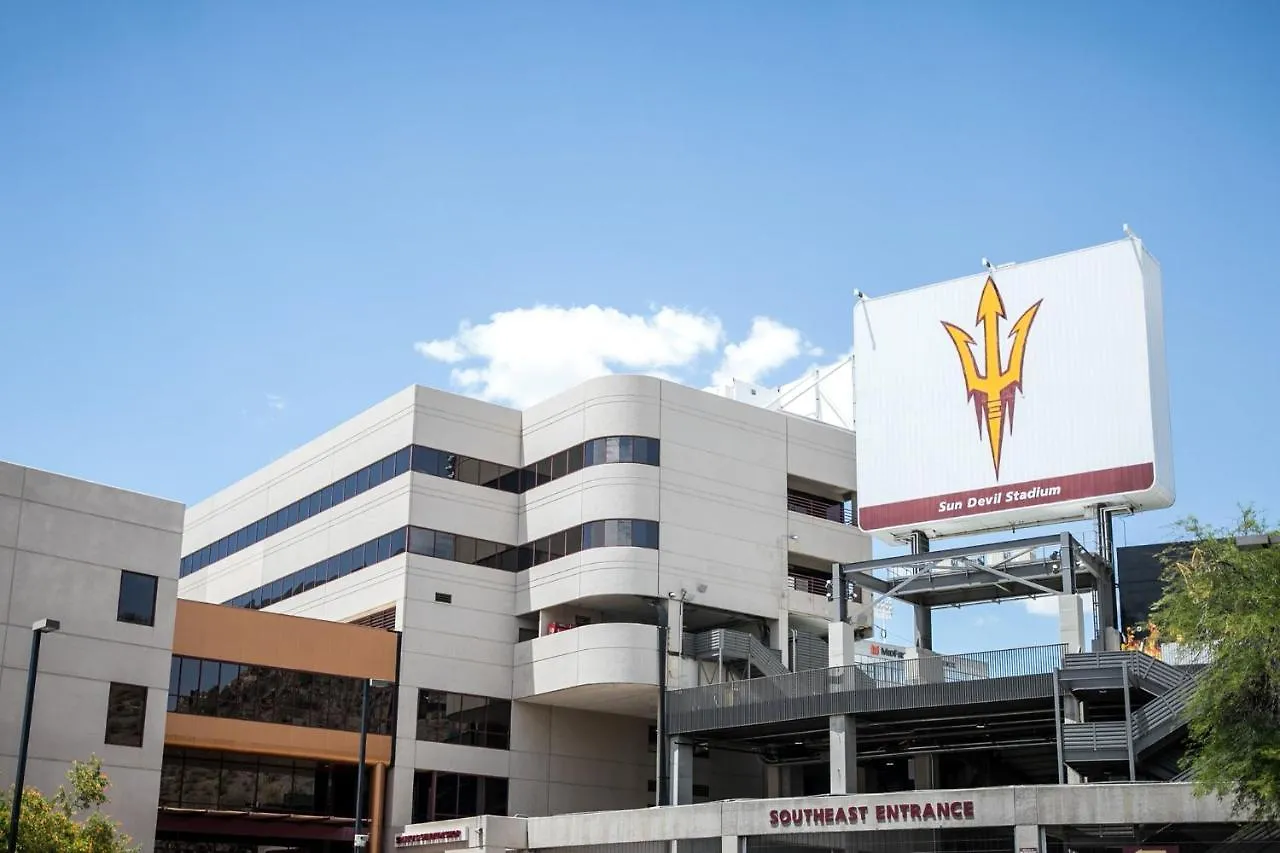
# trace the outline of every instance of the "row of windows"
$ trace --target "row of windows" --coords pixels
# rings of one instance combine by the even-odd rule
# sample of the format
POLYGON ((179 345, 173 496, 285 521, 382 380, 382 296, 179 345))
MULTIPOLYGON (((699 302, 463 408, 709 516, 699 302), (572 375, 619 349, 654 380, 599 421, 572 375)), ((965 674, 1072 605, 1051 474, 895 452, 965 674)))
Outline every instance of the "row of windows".
POLYGON ((507 700, 424 689, 419 691, 416 736, 417 740, 506 750, 510 748, 511 702, 507 700))
MULTIPOLYGON (((363 679, 180 656, 172 656, 168 704, 170 712, 345 731, 360 731, 363 679)), ((369 732, 376 734, 391 734, 395 687, 370 687, 369 732)))
POLYGON ((235 607, 254 609, 265 608, 404 552, 513 572, 521 571, 582 550, 603 547, 636 547, 654 549, 659 547, 659 522, 639 519, 608 519, 584 523, 521 546, 512 546, 464 535, 413 526, 398 529, 235 597, 223 603, 235 607))
POLYGON ((312 761, 198 750, 166 749, 163 757, 159 804, 163 807, 233 811, 251 811, 350 817, 354 814, 355 765, 334 765, 312 761))
POLYGON ((398 529, 344 551, 238 596, 223 603, 235 607, 253 609, 269 607, 282 601, 405 552, 408 527, 398 529))
POLYGON ((428 770, 414 772, 412 823, 421 823, 448 820, 481 815, 507 815, 509 782, 506 778, 482 776, 428 770))
POLYGON ((583 468, 604 463, 624 462, 659 465, 660 440, 642 437, 615 436, 590 440, 521 468, 516 468, 418 445, 404 448, 292 503, 182 558, 179 577, 184 577, 411 470, 416 472, 514 493, 520 493, 583 468))
POLYGON ((272 513, 182 558, 180 566, 180 577, 185 577, 211 564, 246 548, 344 502, 410 470, 412 447, 406 447, 272 513))

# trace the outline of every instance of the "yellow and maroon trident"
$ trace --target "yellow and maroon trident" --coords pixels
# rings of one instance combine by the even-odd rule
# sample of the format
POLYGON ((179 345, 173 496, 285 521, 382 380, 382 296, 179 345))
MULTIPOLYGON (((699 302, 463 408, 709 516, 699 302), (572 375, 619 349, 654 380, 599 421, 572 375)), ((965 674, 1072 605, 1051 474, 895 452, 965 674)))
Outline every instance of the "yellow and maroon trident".
POLYGON ((992 277, 987 277, 980 299, 975 324, 984 326, 984 370, 979 372, 973 350, 976 341, 961 328, 946 321, 942 323, 954 344, 962 366, 968 399, 974 403, 981 438, 984 422, 997 481, 999 476, 1004 431, 1007 424, 1011 436, 1015 393, 1022 390, 1023 366, 1028 334, 1042 301, 1038 301, 1025 311, 1013 325, 1008 335, 1013 341, 1007 367, 1003 367, 999 334, 999 321, 1007 318, 1001 295, 992 277))

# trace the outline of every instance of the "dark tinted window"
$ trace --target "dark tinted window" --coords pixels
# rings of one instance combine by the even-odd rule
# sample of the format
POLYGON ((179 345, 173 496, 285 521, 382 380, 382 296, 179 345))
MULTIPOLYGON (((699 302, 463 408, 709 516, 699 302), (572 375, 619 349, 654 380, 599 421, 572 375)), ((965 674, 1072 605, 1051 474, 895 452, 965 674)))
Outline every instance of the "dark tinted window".
POLYGON ((109 689, 104 742, 110 745, 133 747, 142 747, 146 716, 147 688, 143 686, 111 682, 109 689))
MULTIPOLYGON (((280 812, 288 814, 349 817, 354 814, 355 764, 333 764, 299 759, 295 760, 257 755, 168 748, 164 751, 159 798, 161 807, 233 811, 280 812)), ((228 846, 223 853, 240 853, 241 846, 228 846)), ((223 847, 211 844, 208 851, 218 853, 223 847)))
POLYGON ((154 626, 157 591, 157 577, 128 571, 123 571, 121 575, 118 596, 117 621, 146 626, 154 626))
POLYGON ((504 778, 479 776, 438 771, 415 771, 414 778, 412 821, 416 823, 470 817, 485 814, 506 815, 508 802, 508 780, 504 778))
MULTIPOLYGON (((360 725, 361 679, 357 678, 179 656, 174 656, 169 691, 169 706, 178 713, 358 732, 360 725)), ((369 731, 375 734, 390 734, 395 687, 370 687, 369 731)))
POLYGON ((506 700, 429 690, 420 690, 417 717, 417 740, 509 750, 511 703, 506 700))

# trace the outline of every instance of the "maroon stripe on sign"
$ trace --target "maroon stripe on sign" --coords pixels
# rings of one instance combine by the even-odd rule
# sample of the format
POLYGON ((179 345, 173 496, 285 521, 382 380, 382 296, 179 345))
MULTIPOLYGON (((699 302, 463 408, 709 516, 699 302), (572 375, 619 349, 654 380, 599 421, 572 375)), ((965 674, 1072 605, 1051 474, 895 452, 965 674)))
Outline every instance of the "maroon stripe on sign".
POLYGON ((1135 465, 1011 484, 995 484, 988 488, 947 494, 886 504, 858 507, 859 526, 866 530, 877 530, 966 517, 1149 489, 1154 483, 1154 466, 1151 462, 1135 465))

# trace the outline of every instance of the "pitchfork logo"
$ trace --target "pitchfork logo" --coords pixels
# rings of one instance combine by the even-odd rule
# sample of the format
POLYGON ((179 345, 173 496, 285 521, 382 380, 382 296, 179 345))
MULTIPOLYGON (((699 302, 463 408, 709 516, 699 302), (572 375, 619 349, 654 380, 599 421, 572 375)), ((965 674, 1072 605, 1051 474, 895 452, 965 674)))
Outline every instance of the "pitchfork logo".
POLYGON ((951 323, 942 323, 955 347, 961 363, 968 398, 975 406, 980 439, 985 430, 997 481, 999 477, 1005 429, 1012 435, 1015 392, 1023 391, 1023 365, 1029 332, 1042 302, 1038 301, 1025 310, 1012 327, 1008 335, 1012 342, 1007 365, 1003 363, 999 327, 1001 319, 1007 319, 1004 303, 994 280, 989 275, 982 290, 974 326, 983 326, 984 366, 979 372, 974 351, 976 341, 966 331, 951 323))

